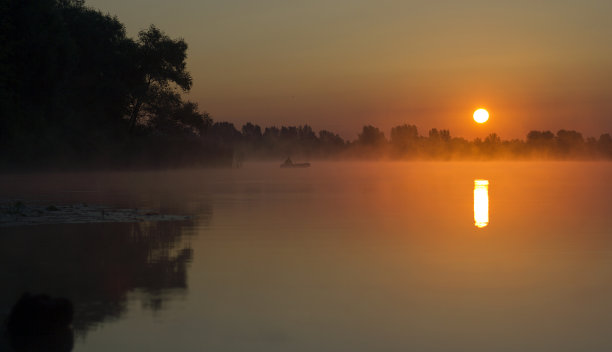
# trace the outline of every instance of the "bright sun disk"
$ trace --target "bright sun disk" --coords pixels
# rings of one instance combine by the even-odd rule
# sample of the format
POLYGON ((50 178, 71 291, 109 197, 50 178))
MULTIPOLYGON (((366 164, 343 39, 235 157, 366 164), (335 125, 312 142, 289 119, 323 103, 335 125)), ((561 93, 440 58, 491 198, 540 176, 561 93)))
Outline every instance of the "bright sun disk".
POLYGON ((489 118, 489 114, 487 110, 481 108, 481 109, 476 110, 473 115, 474 120, 478 123, 482 123, 486 122, 489 118))

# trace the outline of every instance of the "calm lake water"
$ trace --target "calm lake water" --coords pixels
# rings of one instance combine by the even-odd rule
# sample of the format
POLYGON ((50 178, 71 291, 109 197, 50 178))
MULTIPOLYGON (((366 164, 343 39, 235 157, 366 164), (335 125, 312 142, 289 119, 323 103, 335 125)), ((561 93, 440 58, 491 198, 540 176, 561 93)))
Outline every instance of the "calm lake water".
POLYGON ((612 350, 612 163, 563 162, 469 163, 314 163, 310 169, 280 169, 277 164, 246 164, 242 169, 151 172, 12 175, 0 176, 0 195, 5 198, 47 200, 57 203, 83 203, 150 209, 164 213, 193 215, 192 221, 48 225, 0 228, 0 315, 2 319, 24 291, 69 297, 75 305, 75 351, 597 351, 612 350))

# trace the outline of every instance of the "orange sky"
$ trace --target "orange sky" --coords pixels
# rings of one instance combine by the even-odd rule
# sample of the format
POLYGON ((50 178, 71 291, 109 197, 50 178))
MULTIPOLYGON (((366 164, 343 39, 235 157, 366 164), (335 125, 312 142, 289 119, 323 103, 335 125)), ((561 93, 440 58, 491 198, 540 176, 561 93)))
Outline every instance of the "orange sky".
POLYGON ((221 1, 91 0, 88 5, 119 16, 131 36, 154 23, 172 37, 183 37, 189 45, 188 68, 194 77, 194 86, 189 96, 218 121, 231 121, 239 127, 248 120, 263 126, 309 124, 316 130, 329 128, 352 140, 365 123, 382 128, 388 136, 390 127, 405 123, 417 124, 421 135, 433 127, 450 129, 451 135, 472 138, 496 132, 503 138, 523 138, 531 129, 577 129, 589 137, 612 132, 612 0, 455 1, 343 0, 311 0, 306 2, 230 0, 221 1), (477 126, 472 119, 472 112, 479 107, 486 107, 492 115, 489 123, 477 126))

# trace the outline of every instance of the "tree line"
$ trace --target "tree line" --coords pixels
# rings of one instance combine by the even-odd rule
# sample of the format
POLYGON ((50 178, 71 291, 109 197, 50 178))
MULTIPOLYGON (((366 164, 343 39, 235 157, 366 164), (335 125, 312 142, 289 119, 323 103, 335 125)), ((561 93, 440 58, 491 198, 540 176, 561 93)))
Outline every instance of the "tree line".
POLYGON ((408 124, 394 127, 388 138, 375 126, 364 126, 356 141, 348 141, 331 131, 324 130, 316 132, 308 125, 298 126, 262 127, 248 122, 239 129, 229 122, 214 122, 209 114, 200 110, 197 104, 183 98, 192 86, 192 78, 186 68, 187 45, 183 39, 170 37, 153 25, 139 32, 136 38, 128 38, 124 25, 115 17, 85 6, 84 0, 0 0, 0 158, 0 168, 129 167, 165 167, 195 165, 230 165, 233 161, 251 158, 282 158, 293 155, 308 158, 376 158, 409 159, 423 158, 442 159, 465 158, 471 159, 540 157, 549 158, 612 158, 610 135, 606 133, 597 139, 584 137, 576 131, 531 131, 524 140, 503 141, 495 134, 471 141, 451 136, 448 130, 431 129, 425 137, 419 134, 416 126, 408 124))
POLYGON ((550 131, 530 131, 524 139, 503 140, 495 133, 491 133, 485 139, 477 138, 471 141, 460 137, 452 137, 449 130, 433 128, 425 135, 420 134, 416 125, 405 124, 391 128, 389 138, 377 126, 365 125, 355 140, 346 140, 331 131, 322 130, 317 133, 308 125, 299 126, 263 127, 250 123, 245 124, 239 131, 232 123, 224 122, 212 123, 206 134, 207 138, 217 139, 217 143, 224 143, 238 155, 245 158, 279 158, 294 155, 306 158, 338 158, 397 159, 430 159, 439 160, 462 159, 478 160, 497 159, 597 159, 612 158, 612 139, 609 133, 603 134, 598 138, 585 138, 578 131, 561 129, 555 134, 550 131))

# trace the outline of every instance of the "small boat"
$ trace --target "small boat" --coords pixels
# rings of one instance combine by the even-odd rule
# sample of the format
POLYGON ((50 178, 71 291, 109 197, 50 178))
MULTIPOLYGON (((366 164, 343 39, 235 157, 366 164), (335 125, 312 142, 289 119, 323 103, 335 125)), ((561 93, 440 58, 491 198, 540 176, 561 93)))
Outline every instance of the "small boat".
POLYGON ((293 163, 290 158, 287 158, 287 160, 279 166, 282 168, 305 168, 310 167, 310 163, 293 163))

